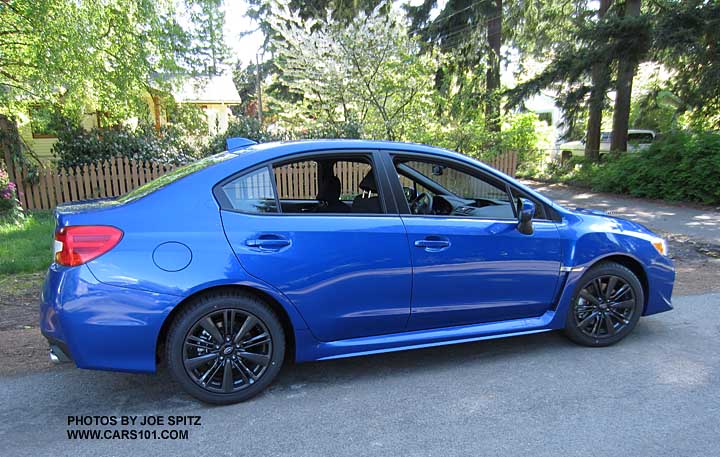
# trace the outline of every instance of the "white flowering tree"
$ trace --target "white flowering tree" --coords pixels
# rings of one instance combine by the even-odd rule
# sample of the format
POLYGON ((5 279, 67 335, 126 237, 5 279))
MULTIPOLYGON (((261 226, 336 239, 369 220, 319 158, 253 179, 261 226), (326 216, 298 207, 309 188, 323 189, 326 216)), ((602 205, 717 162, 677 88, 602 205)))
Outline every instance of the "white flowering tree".
POLYGON ((289 9, 286 3, 278 2, 272 4, 270 23, 279 39, 274 41, 280 82, 301 99, 300 103, 277 100, 284 104, 280 121, 294 128, 300 128, 320 122, 336 126, 351 123, 358 124, 364 137, 398 140, 407 138, 411 131, 422 127, 423 122, 433 110, 433 80, 436 62, 432 55, 419 53, 419 44, 410 36, 401 20, 394 15, 381 14, 378 9, 367 15, 361 14, 348 24, 335 21, 329 16, 324 20, 303 20, 289 9))

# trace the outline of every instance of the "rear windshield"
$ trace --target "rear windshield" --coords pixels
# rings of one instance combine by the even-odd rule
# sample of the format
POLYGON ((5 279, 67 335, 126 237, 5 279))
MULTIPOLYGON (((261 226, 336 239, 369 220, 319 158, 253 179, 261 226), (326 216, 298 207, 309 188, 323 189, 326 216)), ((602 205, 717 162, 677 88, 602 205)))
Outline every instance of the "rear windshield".
POLYGON ((644 144, 648 144, 652 143, 654 138, 653 134, 649 133, 629 133, 628 136, 628 141, 631 143, 644 144))
POLYGON ((120 203, 126 203, 143 197, 184 177, 215 164, 237 156, 236 154, 224 152, 222 153, 207 157, 178 168, 155 179, 117 198, 116 201, 120 203))

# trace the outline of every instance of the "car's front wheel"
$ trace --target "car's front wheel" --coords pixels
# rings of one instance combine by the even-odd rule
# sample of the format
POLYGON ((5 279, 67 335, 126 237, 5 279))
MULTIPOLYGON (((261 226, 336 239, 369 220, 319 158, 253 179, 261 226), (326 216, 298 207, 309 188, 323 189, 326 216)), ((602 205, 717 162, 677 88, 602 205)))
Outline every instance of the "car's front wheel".
POLYGON ((641 284, 636 275, 623 265, 608 262, 596 266, 587 271, 579 281, 571 302, 566 320, 565 333, 570 339, 579 344, 595 347, 607 346, 616 343, 625 337, 634 329, 642 313, 644 304, 644 292, 641 284))
POLYGON ((173 376, 188 393, 203 401, 218 404, 228 404, 247 400, 260 392, 272 382, 281 368, 285 350, 285 338, 279 319, 268 305, 252 295, 234 292, 218 292, 195 298, 174 320, 169 331, 166 348, 168 367, 173 376))

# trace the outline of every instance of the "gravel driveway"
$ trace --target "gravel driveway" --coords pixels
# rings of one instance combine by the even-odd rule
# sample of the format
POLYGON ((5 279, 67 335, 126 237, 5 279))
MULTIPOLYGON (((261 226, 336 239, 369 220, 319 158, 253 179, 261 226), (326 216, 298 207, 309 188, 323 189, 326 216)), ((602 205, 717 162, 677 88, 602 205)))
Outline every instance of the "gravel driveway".
POLYGON ((720 245, 720 208, 713 208, 682 204, 671 204, 663 202, 595 192, 561 184, 547 184, 534 181, 523 180, 523 183, 561 204, 570 208, 581 207, 597 209, 644 224, 654 230, 664 233, 682 235, 697 241, 711 244, 720 245))

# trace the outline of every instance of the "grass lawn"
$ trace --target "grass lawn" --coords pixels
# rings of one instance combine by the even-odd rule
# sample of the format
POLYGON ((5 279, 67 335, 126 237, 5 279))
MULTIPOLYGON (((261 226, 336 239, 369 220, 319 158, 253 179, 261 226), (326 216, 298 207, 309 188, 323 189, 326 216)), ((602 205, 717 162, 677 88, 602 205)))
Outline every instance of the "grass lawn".
POLYGON ((0 277, 11 274, 40 272, 46 269, 52 261, 52 250, 54 226, 54 219, 50 211, 29 213, 24 222, 18 225, 0 220, 0 277))

